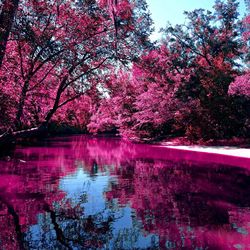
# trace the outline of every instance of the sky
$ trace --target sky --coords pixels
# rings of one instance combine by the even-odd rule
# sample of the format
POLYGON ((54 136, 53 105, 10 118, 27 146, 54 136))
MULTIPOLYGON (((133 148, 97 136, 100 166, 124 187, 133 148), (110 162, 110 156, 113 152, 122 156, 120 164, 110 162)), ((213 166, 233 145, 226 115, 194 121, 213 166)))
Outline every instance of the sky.
MULTIPOLYGON (((177 24, 181 24, 185 22, 185 18, 183 14, 184 10, 191 11, 200 8, 211 10, 216 0, 147 0, 150 12, 151 12, 151 16, 154 22, 155 30, 151 37, 153 40, 161 37, 157 32, 161 28, 166 26, 167 22, 169 22, 174 25, 177 24)), ((240 5, 239 12, 243 17, 247 10, 243 0, 239 0, 240 5)))

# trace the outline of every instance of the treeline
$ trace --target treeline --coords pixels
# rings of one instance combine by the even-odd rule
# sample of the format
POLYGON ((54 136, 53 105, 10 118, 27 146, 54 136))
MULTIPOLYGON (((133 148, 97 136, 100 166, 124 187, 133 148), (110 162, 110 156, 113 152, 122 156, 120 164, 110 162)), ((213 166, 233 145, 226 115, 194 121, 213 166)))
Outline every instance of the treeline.
MULTIPOLYGON (((5 47, 1 51, 4 55, 0 71, 0 133, 10 129, 15 131, 42 126, 76 128, 81 132, 102 133, 115 133, 130 139, 145 139, 149 140, 163 138, 167 136, 186 136, 192 140, 203 140, 229 138, 234 136, 248 138, 250 134, 250 77, 249 64, 250 20, 249 15, 240 20, 237 9, 238 4, 235 0, 217 1, 212 12, 201 9, 186 13, 186 25, 169 26, 162 30, 162 40, 154 45, 149 38, 152 31, 152 22, 145 2, 141 0, 99 1, 92 0, 86 1, 32 1, 20 0, 17 11, 13 1, 2 1, 1 16, 4 12, 4 4, 9 3, 8 12, 12 8, 11 25, 5 47)), ((0 34, 1 42, 4 37, 0 34)))

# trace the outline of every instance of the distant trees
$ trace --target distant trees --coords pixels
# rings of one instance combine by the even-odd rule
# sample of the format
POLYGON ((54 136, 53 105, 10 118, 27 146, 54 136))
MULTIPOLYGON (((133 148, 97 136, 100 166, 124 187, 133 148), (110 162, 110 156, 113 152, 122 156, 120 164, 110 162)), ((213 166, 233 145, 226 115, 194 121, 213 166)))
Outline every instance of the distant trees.
POLYGON ((136 111, 135 107, 135 103, 138 89, 134 82, 134 80, 130 74, 122 71, 117 72, 113 72, 103 83, 103 87, 108 90, 108 98, 104 98, 100 101, 99 105, 96 105, 92 115, 90 125, 89 123, 88 127, 91 133, 107 132, 113 132, 117 131, 122 135, 131 138, 130 129, 133 124, 133 115, 136 111))

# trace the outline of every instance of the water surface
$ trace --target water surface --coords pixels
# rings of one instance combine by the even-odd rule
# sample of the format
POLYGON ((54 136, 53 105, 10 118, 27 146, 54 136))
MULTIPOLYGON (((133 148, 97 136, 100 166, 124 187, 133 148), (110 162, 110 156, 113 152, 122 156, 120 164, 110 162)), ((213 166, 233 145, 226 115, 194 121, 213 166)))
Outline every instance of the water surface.
POLYGON ((199 153, 176 151, 149 145, 133 144, 118 139, 81 136, 49 139, 41 142, 34 146, 18 147, 14 154, 14 159, 0 160, 0 249, 135 249, 250 249, 250 172, 245 163, 235 158, 227 158, 199 153))

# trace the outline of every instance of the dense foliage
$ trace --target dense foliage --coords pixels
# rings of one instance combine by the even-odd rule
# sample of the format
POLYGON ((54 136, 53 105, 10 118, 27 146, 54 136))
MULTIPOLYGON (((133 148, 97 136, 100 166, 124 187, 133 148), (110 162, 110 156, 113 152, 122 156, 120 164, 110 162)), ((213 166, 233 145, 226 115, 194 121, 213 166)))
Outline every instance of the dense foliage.
POLYGON ((0 34, 1 43, 5 46, 0 51, 4 55, 0 72, 0 129, 2 133, 10 128, 16 130, 49 124, 54 124, 75 127, 82 131, 96 133, 105 132, 118 133, 126 138, 147 140, 163 138, 167 136, 186 136, 192 140, 229 138, 235 136, 250 137, 250 87, 249 66, 250 20, 249 15, 240 20, 237 9, 238 3, 234 0, 216 1, 213 13, 202 9, 186 12, 186 25, 166 26, 162 31, 163 39, 153 45, 149 39, 152 22, 148 12, 146 2, 142 0, 98 1, 69 1, 65 0, 55 1, 31 1, 21 0, 16 12, 16 4, 6 0, 2 2, 1 15, 6 15, 4 5, 8 2, 9 24, 6 28, 8 39, 3 43, 4 36, 0 34))

